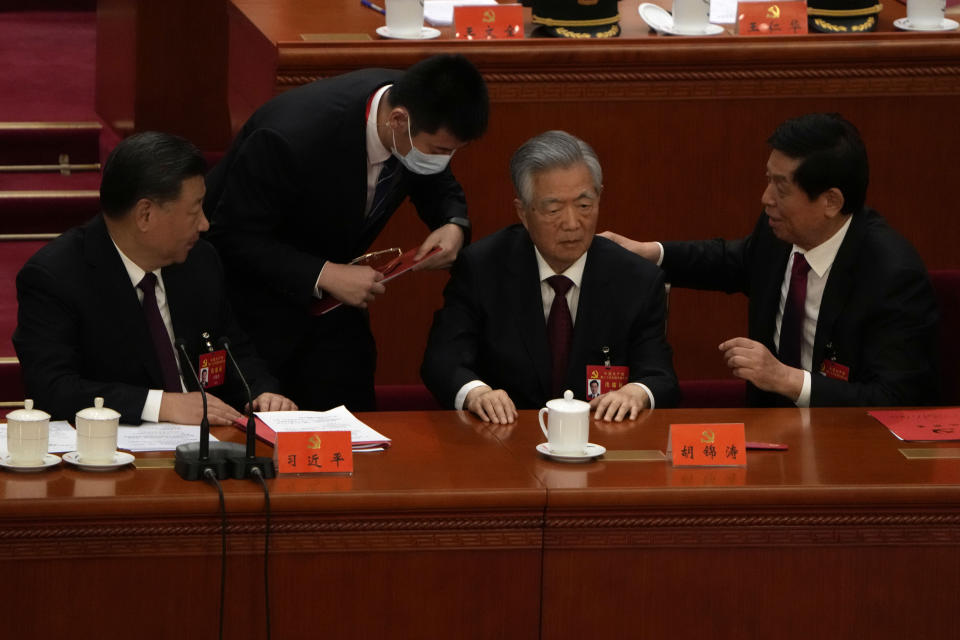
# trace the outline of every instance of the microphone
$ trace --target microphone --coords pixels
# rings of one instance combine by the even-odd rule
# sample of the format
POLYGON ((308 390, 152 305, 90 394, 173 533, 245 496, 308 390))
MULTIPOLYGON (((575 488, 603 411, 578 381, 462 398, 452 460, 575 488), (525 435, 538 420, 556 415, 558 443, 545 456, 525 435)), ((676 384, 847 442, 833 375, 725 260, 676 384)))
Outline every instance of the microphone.
POLYGON ((175 342, 182 370, 189 370, 193 380, 202 395, 203 412, 200 428, 200 439, 198 443, 186 443, 177 446, 175 454, 175 470, 183 479, 192 481, 204 479, 206 470, 209 469, 215 474, 217 479, 224 479, 228 477, 228 458, 234 457, 244 450, 241 444, 222 442, 210 443, 210 432, 206 392, 200 382, 198 374, 189 357, 184 340, 178 338, 175 342))
POLYGON ((251 477, 254 469, 258 469, 263 478, 269 479, 276 476, 276 468, 272 457, 256 457, 256 424, 253 412, 253 396, 249 385, 232 351, 229 338, 225 336, 217 340, 217 346, 226 352, 227 358, 242 383, 247 399, 246 414, 246 440, 245 455, 241 458, 232 457, 229 461, 232 476, 239 479, 251 477))

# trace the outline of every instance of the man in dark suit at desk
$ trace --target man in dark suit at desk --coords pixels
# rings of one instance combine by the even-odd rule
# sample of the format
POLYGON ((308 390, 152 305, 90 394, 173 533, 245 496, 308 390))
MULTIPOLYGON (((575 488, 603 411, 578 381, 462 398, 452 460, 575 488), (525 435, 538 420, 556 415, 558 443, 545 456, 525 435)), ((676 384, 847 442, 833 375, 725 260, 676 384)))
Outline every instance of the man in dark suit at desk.
MULTIPOLYGON (((56 419, 72 419, 76 411, 92 405, 95 396, 104 396, 105 405, 120 412, 123 423, 138 424, 142 421, 199 424, 202 416, 202 400, 184 361, 178 364, 174 341, 183 340, 192 360, 205 350, 202 334, 208 333, 210 342, 229 337, 240 365, 250 379, 256 410, 295 410, 293 402, 275 393, 277 384, 235 323, 223 290, 222 269, 215 250, 198 236, 209 227, 202 208, 205 162, 198 149, 184 139, 150 131, 125 139, 111 153, 105 165, 101 186, 102 215, 50 242, 29 260, 17 276, 18 326, 12 338, 21 363, 27 394, 56 419)), ((242 406, 245 398, 238 382, 227 376, 228 383, 208 395, 210 424, 228 424, 241 417, 235 406, 242 406)))
POLYGON ((368 249, 396 209, 409 197, 431 232, 417 250, 420 258, 437 246, 442 251, 423 262, 421 268, 449 267, 470 234, 464 193, 447 165, 454 152, 483 134, 487 125, 488 101, 485 83, 476 69, 462 56, 438 55, 419 62, 404 72, 372 68, 318 81, 284 93, 262 106, 243 127, 225 158, 208 176, 207 210, 211 212, 212 227, 209 236, 225 262, 228 289, 242 325, 249 331, 286 393, 306 409, 327 409, 343 403, 353 410, 375 409, 373 379, 377 353, 365 307, 385 290, 381 274, 370 267, 347 264, 368 249), (345 304, 322 316, 310 315, 311 302, 329 296, 345 304))
POLYGON ((463 250, 453 268, 443 307, 435 316, 420 374, 431 391, 445 406, 468 409, 486 421, 508 424, 516 418, 516 409, 538 408, 570 388, 581 399, 585 397, 588 365, 628 366, 623 386, 606 392, 591 401, 597 418, 608 420, 634 419, 643 408, 673 406, 679 397, 671 350, 664 337, 665 298, 664 281, 659 269, 595 234, 602 184, 601 165, 590 145, 564 132, 551 130, 526 142, 512 157, 511 172, 517 195, 515 206, 522 224, 508 227, 463 250))
POLYGON ((808 114, 782 123, 768 140, 772 148, 767 165, 767 185, 761 200, 765 210, 750 236, 733 242, 720 239, 695 242, 636 242, 612 233, 603 234, 661 266, 673 286, 743 292, 749 296, 749 336, 724 341, 719 347, 734 375, 748 381, 748 403, 759 406, 790 404, 804 406, 933 404, 938 400, 935 343, 938 316, 934 293, 924 265, 914 249, 874 211, 864 206, 869 173, 865 148, 855 127, 837 114, 808 114))

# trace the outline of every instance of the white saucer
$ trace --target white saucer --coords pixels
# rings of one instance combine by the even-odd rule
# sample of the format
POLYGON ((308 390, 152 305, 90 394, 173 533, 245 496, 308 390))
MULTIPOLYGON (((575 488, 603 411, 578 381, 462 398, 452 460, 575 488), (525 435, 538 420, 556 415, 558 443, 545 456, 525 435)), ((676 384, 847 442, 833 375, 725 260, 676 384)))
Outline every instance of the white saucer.
POLYGON ((0 467, 11 471, 24 472, 31 472, 40 471, 59 464, 61 460, 59 456, 47 453, 43 458, 40 464, 32 464, 28 465, 18 464, 14 464, 11 460, 9 455, 0 458, 0 467))
POLYGON ((416 36, 393 34, 386 25, 376 28, 376 33, 383 38, 407 40, 418 40, 433 39, 438 37, 442 34, 439 30, 424 25, 420 34, 416 36))
POLYGON ((583 453, 555 453, 550 450, 549 443, 544 442, 536 446, 537 451, 550 459, 561 462, 588 462, 593 460, 604 454, 607 450, 603 446, 590 443, 586 443, 583 453))
POLYGON ((702 29, 693 31, 681 30, 675 29, 672 14, 656 4, 646 2, 640 4, 638 11, 641 17, 650 27, 658 32, 671 35, 695 36, 714 35, 718 35, 724 32, 724 27, 717 25, 709 24, 702 29))
POLYGON ((81 462, 78 458, 78 452, 74 451, 63 454, 63 460, 84 470, 95 471, 110 471, 127 465, 133 462, 135 458, 132 454, 121 451, 116 451, 112 462, 108 463, 91 464, 81 462))
POLYGON ((918 27, 911 24, 908 17, 904 17, 894 21, 893 23, 895 27, 902 30, 915 31, 945 31, 956 30, 960 25, 957 21, 948 18, 944 18, 940 26, 932 27, 918 27))

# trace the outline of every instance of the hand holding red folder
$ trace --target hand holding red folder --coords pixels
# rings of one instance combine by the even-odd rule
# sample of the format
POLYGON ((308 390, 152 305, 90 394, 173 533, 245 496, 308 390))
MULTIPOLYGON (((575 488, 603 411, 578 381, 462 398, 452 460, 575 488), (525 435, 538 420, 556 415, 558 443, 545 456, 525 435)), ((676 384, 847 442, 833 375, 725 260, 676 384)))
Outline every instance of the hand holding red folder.
MULTIPOLYGON (((404 252, 398 249, 391 249, 363 255, 350 262, 351 265, 363 265, 372 267, 381 273, 384 277, 381 283, 386 283, 408 271, 421 262, 441 251, 441 247, 437 246, 419 260, 415 260, 417 247, 404 252)), ((322 315, 340 306, 343 303, 327 293, 323 299, 314 301, 311 306, 311 315, 322 315)))

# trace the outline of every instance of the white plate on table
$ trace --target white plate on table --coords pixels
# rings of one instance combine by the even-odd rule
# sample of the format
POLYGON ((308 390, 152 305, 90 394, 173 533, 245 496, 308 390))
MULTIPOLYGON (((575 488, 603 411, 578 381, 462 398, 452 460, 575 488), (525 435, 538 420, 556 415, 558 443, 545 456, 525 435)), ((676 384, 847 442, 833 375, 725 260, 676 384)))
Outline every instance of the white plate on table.
POLYGON ((108 463, 99 463, 93 464, 80 461, 78 452, 74 451, 63 454, 63 459, 67 462, 81 469, 89 471, 109 471, 117 469, 132 463, 136 459, 133 455, 129 453, 121 451, 115 451, 112 462, 108 463))
POLYGON ((0 467, 11 471, 20 472, 34 472, 43 470, 59 464, 61 460, 59 456, 49 453, 44 455, 42 461, 38 464, 17 464, 13 463, 9 455, 0 458, 0 467))
POLYGON ((383 38, 407 40, 419 40, 434 39, 440 36, 441 32, 437 29, 423 25, 420 35, 397 34, 390 31, 386 25, 376 28, 376 33, 383 38))
POLYGON ((555 452, 551 451, 549 443, 544 442, 537 445, 536 448, 538 452, 555 461, 562 462, 588 462, 596 459, 604 454, 607 450, 603 446, 591 443, 587 443, 584 448, 583 452, 561 452, 555 452))
POLYGON ((724 28, 718 25, 708 24, 702 29, 688 31, 675 29, 672 14, 658 5, 646 2, 639 5, 639 13, 642 19, 653 29, 658 32, 671 35, 696 36, 718 35, 724 32, 724 28))
POLYGON ((956 30, 960 25, 958 22, 948 18, 944 18, 939 26, 928 26, 920 27, 912 25, 908 17, 904 17, 894 21, 894 26, 899 29, 910 31, 945 31, 956 30))

